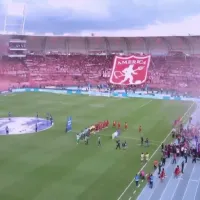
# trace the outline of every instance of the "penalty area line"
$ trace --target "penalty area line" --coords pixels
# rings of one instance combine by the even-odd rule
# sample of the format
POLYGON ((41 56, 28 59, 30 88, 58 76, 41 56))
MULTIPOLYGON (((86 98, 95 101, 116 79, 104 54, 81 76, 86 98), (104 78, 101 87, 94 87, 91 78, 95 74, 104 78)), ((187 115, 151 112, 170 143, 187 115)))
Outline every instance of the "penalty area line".
MULTIPOLYGON (((167 140, 171 133, 173 129, 172 129, 165 138, 160 144, 154 152, 150 157, 148 162, 145 163, 139 171, 138 173, 145 168, 148 163, 149 163, 159 150, 162 143, 165 143, 166 139, 167 140)), ((117 200, 121 200, 121 199, 123 196, 133 183, 134 181, 133 179, 128 185, 117 199, 117 200)), ((187 115, 195 103, 194 101, 184 114, 181 118, 181 120, 187 115)))

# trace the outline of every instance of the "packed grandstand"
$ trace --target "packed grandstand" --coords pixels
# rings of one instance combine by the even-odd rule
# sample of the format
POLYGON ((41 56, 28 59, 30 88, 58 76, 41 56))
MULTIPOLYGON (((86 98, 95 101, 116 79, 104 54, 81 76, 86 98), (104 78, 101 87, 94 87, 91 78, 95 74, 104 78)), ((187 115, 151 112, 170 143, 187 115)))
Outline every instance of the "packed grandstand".
POLYGON ((143 84, 135 86, 115 86, 114 88, 122 87, 134 90, 138 88, 146 88, 148 84, 149 90, 161 89, 178 93, 189 95, 199 95, 199 88, 195 87, 200 81, 199 61, 200 59, 199 53, 200 37, 194 37, 190 36, 186 37, 136 37, 130 38, 92 37, 36 36, 22 36, 0 35, 1 48, 0 72, 1 82, 0 89, 4 90, 11 87, 23 87, 66 86, 89 86, 95 86, 99 85, 110 86, 109 78, 112 70, 115 55, 122 56, 127 56, 134 55, 138 56, 147 55, 151 55, 151 59, 146 82, 143 84))

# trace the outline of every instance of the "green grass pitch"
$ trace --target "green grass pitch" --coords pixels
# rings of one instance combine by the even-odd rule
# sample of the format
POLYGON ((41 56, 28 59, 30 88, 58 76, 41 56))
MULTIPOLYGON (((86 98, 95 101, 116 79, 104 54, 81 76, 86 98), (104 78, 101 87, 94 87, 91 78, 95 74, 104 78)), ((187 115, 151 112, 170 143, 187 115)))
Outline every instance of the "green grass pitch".
MULTIPOLYGON (((140 156, 141 152, 150 152, 150 157, 170 131, 172 127, 172 123, 177 117, 182 116, 191 106, 190 113, 194 108, 191 102, 169 101, 142 99, 137 98, 127 99, 81 96, 71 96, 46 93, 23 93, 7 96, 0 96, 0 117, 6 117, 10 110, 14 116, 35 116, 38 111, 40 116, 44 118, 47 111, 53 115, 55 123, 53 127, 43 132, 32 134, 8 136, 0 136, 0 200, 117 200, 133 178, 142 166, 140 162, 140 156), (127 120, 129 128, 127 131, 122 131, 121 140, 126 140, 128 144, 128 150, 115 150, 115 142, 111 139, 111 135, 115 130, 111 127, 91 137, 87 146, 83 143, 76 145, 76 133, 91 124, 108 119, 112 123, 113 120, 120 121, 123 125, 127 120), (140 137, 138 131, 138 125, 142 125, 144 136, 149 138, 152 144, 149 148, 139 147, 140 137), (65 129, 66 120, 67 116, 72 116, 73 124, 73 131, 66 134, 65 129), (102 147, 97 148, 97 135, 101 135, 102 147)), ((132 196, 136 186, 132 184, 120 199, 123 200, 128 200, 131 195, 134 200, 142 187, 132 196)), ((159 152, 145 167, 146 173, 151 171, 154 158, 159 158, 159 152)))

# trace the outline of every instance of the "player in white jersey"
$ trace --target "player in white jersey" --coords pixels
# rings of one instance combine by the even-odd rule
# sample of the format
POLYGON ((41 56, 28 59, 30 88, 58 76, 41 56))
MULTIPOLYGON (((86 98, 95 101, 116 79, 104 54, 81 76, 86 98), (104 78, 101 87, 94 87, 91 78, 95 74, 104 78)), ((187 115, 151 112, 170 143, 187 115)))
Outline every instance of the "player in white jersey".
POLYGON ((80 140, 80 135, 78 134, 76 134, 76 141, 78 145, 80 140))
POLYGON ((141 163, 145 162, 144 161, 144 156, 145 156, 143 152, 141 155, 141 163))

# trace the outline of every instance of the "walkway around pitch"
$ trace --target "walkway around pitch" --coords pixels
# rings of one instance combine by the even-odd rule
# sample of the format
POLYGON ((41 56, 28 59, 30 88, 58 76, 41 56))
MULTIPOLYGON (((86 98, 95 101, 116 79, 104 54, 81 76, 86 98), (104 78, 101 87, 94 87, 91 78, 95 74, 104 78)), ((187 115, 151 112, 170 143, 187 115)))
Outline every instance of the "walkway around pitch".
MULTIPOLYGON (((144 164, 142 168, 140 169, 138 173, 140 173, 140 171, 144 169, 149 162, 152 161, 152 160, 156 154, 160 151, 161 145, 161 144, 158 147, 150 157, 148 162, 144 164)), ((127 186, 118 198, 117 200, 121 200, 125 195, 127 192, 131 187, 134 183, 134 178, 127 186)), ((181 119, 184 119, 185 117, 188 118, 188 115, 191 115, 189 114, 194 105, 197 105, 197 102, 193 102, 188 109, 184 114, 181 119)), ((161 143, 165 143, 170 136, 171 135, 171 131, 170 131, 163 141, 161 143)), ((134 197, 135 193, 136 195, 136 191, 137 190, 133 191, 133 196, 132 195, 130 196, 128 200, 131 200, 133 197, 134 199, 137 197, 134 197)), ((199 107, 200 109, 200 106, 196 106, 199 107)))
MULTIPOLYGON (((178 179, 174 177, 174 171, 175 167, 183 161, 183 158, 179 158, 179 159, 176 165, 172 164, 171 165, 172 159, 171 157, 169 160, 168 158, 166 162, 165 171, 167 176, 165 180, 161 183, 158 176, 158 172, 157 169, 154 173, 154 188, 150 189, 148 185, 145 186, 141 193, 138 197, 137 200, 199 200, 200 198, 200 163, 198 160, 196 164, 192 164, 192 159, 188 157, 188 161, 185 165, 184 174, 181 175, 178 179)), ((199 105, 197 105, 197 109, 195 111, 192 115, 193 119, 193 123, 195 124, 199 123, 200 117, 200 109, 199 105)))
POLYGON ((192 163, 192 162, 191 158, 188 158, 188 161, 186 165, 185 163, 185 168, 184 173, 179 178, 175 178, 173 173, 176 166, 181 163, 183 158, 179 158, 177 164, 171 164, 172 160, 172 158, 167 160, 165 167, 166 176, 167 176, 163 182, 162 183, 158 176, 158 171, 156 170, 154 174, 154 185, 153 189, 150 189, 148 185, 145 186, 141 193, 138 197, 137 200, 188 200, 199 200, 200 194, 200 170, 199 172, 200 164, 198 160, 196 164, 192 163))

